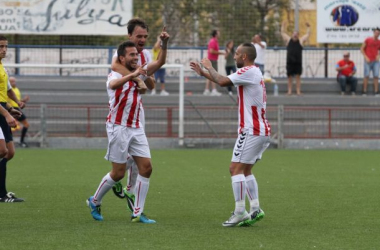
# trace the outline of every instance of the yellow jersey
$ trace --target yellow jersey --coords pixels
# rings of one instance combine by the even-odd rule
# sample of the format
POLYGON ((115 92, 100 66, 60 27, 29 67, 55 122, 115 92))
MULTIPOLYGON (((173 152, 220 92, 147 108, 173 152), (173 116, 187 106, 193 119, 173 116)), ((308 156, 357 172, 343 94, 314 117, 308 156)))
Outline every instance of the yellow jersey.
POLYGON ((6 103, 8 99, 8 95, 7 94, 9 86, 8 75, 2 63, 0 61, 0 102, 5 103, 6 103))
MULTIPOLYGON (((20 90, 16 87, 12 88, 12 89, 16 96, 18 100, 21 100, 21 95, 20 90)), ((8 102, 11 106, 15 108, 19 108, 19 105, 11 99, 8 96, 8 102)))

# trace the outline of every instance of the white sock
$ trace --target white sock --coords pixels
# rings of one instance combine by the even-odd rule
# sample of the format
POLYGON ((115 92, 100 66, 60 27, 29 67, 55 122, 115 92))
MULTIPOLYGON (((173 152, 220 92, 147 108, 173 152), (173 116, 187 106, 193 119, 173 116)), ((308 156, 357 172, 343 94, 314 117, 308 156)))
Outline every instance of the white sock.
POLYGON ((116 182, 110 177, 110 173, 106 174, 108 175, 105 175, 99 185, 99 186, 94 195, 94 197, 93 201, 95 205, 100 205, 103 197, 113 186, 116 182))
POLYGON ((247 196, 250 202, 250 212, 255 211, 259 209, 259 204, 258 189, 258 185, 256 180, 253 174, 245 177, 246 178, 247 196))
POLYGON ((128 192, 134 194, 134 192, 136 184, 138 173, 138 169, 136 164, 133 160, 133 163, 129 166, 128 171, 127 185, 126 187, 128 192))
POLYGON ((245 210, 245 201, 246 187, 245 176, 242 174, 237 174, 239 175, 232 176, 232 185, 235 201, 235 209, 234 213, 237 214, 243 214, 245 210))
POLYGON ((145 200, 148 192, 149 186, 149 178, 141 177, 143 176, 138 175, 137 177, 135 191, 134 190, 135 198, 135 202, 133 215, 135 216, 139 216, 143 212, 145 203, 145 200))

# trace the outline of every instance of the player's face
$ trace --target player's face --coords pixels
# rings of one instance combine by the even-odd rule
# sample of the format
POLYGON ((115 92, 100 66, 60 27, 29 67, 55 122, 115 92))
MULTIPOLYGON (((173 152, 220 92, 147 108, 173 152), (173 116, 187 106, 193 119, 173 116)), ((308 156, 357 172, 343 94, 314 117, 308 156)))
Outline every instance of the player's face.
POLYGON ((8 41, 6 40, 1 40, 0 43, 0 59, 2 59, 6 57, 6 53, 8 48, 8 41))
POLYGON ((127 47, 126 50, 126 54, 122 61, 123 64, 124 62, 125 67, 129 70, 134 70, 138 67, 137 62, 138 64, 138 53, 136 48, 134 47, 127 47))
POLYGON ((136 26, 133 32, 131 32, 133 33, 128 35, 130 40, 130 41, 134 42, 139 53, 140 52, 141 52, 144 48, 146 41, 148 37, 148 31, 145 29, 139 26, 136 26))
POLYGON ((298 40, 299 38, 299 33, 296 31, 294 31, 292 35, 292 39, 294 40, 298 40))
POLYGON ((241 52, 241 46, 239 46, 236 50, 234 57, 234 59, 236 63, 237 68, 242 68, 244 65, 243 54, 241 52))

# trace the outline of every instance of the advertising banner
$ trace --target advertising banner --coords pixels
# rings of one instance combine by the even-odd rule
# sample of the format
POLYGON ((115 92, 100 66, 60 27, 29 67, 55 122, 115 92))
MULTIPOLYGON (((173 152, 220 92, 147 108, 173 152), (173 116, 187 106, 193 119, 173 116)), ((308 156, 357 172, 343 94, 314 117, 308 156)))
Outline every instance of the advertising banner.
POLYGON ((0 0, 0 32, 10 34, 72 35, 122 35, 126 33, 126 23, 132 18, 133 10, 133 0, 0 0))
POLYGON ((380 0, 317 0, 317 43, 361 43, 368 37, 373 35, 372 30, 377 27, 380 27, 380 0))

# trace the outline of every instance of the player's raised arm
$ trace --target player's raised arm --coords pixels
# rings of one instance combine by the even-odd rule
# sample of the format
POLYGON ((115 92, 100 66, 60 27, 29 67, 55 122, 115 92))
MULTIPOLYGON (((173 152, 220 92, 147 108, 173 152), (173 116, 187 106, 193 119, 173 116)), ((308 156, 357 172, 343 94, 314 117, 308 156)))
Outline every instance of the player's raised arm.
POLYGON ((300 42, 303 47, 304 44, 310 36, 311 33, 310 24, 307 22, 306 21, 307 31, 305 35, 301 37, 300 42))
POLYGON ((161 49, 159 54, 157 60, 150 63, 149 64, 147 68, 147 71, 148 75, 152 75, 153 74, 165 64, 167 55, 167 51, 168 43, 170 36, 166 31, 166 26, 164 26, 162 31, 160 35, 161 45, 161 49))
POLYGON ((281 29, 281 35, 283 39, 286 44, 289 42, 290 38, 290 37, 286 32, 286 22, 284 22, 286 21, 282 22, 281 29))

